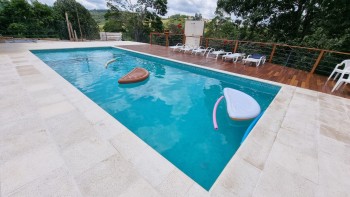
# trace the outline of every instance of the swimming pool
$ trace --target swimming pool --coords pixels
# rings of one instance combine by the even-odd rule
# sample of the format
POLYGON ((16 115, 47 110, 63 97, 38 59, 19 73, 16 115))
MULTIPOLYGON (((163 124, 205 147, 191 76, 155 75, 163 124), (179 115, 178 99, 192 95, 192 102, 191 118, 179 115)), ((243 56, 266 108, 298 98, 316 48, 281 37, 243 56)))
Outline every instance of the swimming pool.
POLYGON ((227 87, 237 89, 246 93, 255 98, 263 110, 267 108, 281 87, 229 75, 141 54, 109 47, 102 48, 67 49, 53 50, 33 50, 32 52, 63 77, 123 124, 134 133, 208 191, 239 147, 243 136, 252 121, 233 121, 227 116, 225 102, 220 103, 217 113, 219 130, 214 130, 212 122, 212 114, 213 106, 218 98, 223 94, 223 88, 227 87), (150 73, 149 79, 141 83, 119 85, 116 81, 136 66, 147 69, 150 73), (104 64, 113 57, 119 59, 105 68, 104 64))

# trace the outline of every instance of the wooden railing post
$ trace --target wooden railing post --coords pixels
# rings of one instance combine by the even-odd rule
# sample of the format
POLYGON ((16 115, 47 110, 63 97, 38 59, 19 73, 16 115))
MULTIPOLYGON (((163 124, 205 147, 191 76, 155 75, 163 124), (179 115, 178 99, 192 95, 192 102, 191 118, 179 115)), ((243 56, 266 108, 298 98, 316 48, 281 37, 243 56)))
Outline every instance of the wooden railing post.
POLYGON ((312 75, 314 73, 321 60, 323 56, 325 51, 323 50, 322 49, 314 65, 313 66, 312 70, 310 72, 312 75))
POLYGON ((182 44, 185 44, 186 42, 186 37, 184 33, 183 36, 182 44))
POLYGON ((238 45, 239 41, 237 39, 235 42, 235 46, 233 51, 235 54, 238 48, 238 45))
POLYGON ((167 48, 169 45, 169 32, 165 32, 166 46, 167 48))
POLYGON ((208 41, 209 42, 208 38, 206 38, 206 48, 208 48, 208 43, 209 45, 208 41))
POLYGON ((150 45, 152 45, 152 33, 150 33, 150 45))
POLYGON ((270 53, 269 63, 272 63, 272 61, 276 48, 276 44, 273 44, 273 48, 271 54, 270 53))

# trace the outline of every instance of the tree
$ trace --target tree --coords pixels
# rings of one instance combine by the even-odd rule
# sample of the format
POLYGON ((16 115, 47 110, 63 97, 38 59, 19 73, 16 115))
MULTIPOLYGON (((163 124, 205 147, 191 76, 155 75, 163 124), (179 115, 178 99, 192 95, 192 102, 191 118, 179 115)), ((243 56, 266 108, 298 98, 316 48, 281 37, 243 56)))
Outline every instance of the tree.
POLYGON ((68 33, 64 15, 67 11, 74 28, 77 30, 77 34, 80 35, 80 34, 77 22, 77 17, 79 14, 82 32, 85 38, 93 39, 98 37, 98 28, 96 23, 92 18, 89 12, 81 5, 73 0, 59 0, 55 2, 53 7, 43 4, 36 0, 32 0, 30 3, 26 0, 0 0, 0 34, 17 37, 34 37, 38 38, 49 37, 58 37, 66 39, 68 38, 68 33))
POLYGON ((104 16, 106 21, 107 21, 103 27, 104 31, 109 32, 125 32, 125 30, 123 27, 123 19, 122 12, 118 10, 115 6, 111 5, 110 4, 110 9, 108 10, 104 16))
POLYGON ((60 38, 69 39, 66 23, 65 14, 66 11, 68 13, 70 22, 72 23, 73 29, 75 29, 77 33, 78 37, 80 37, 80 30, 78 22, 78 16, 79 18, 83 38, 90 39, 95 39, 99 37, 99 29, 97 24, 93 18, 88 10, 79 3, 74 0, 57 0, 54 4, 53 8, 55 12, 55 16, 57 21, 56 30, 59 32, 60 38))
POLYGON ((160 16, 164 16, 167 12, 167 0, 138 0, 136 4, 128 0, 108 0, 107 5, 110 9, 112 13, 120 12, 123 11, 122 18, 124 33, 123 37, 125 36, 130 38, 136 41, 147 42, 148 40, 148 36, 151 31, 163 31, 163 25, 160 16))
POLYGON ((53 12, 52 8, 48 6, 37 1, 32 1, 31 4, 24 0, 13 0, 9 1, 5 0, 0 0, 0 26, 1 34, 6 35, 18 37, 48 37, 55 34, 53 27, 54 25, 53 12))
POLYGON ((201 20, 202 20, 202 14, 200 13, 195 13, 194 20, 198 20, 196 21, 201 20))
POLYGON ((190 16, 185 15, 175 14, 176 15, 169 16, 169 17, 165 25, 168 30, 172 33, 176 34, 180 34, 184 32, 185 23, 186 19, 190 16))
POLYGON ((250 34, 249 38, 253 38, 257 35, 261 35, 267 41, 281 42, 291 44, 306 44, 317 47, 330 47, 330 41, 334 41, 334 35, 341 44, 336 49, 348 50, 349 44, 349 36, 347 36, 350 29, 350 7, 347 0, 337 0, 333 1, 321 0, 290 0, 286 1, 276 0, 268 0, 264 1, 256 0, 247 1, 243 0, 218 0, 217 9, 225 12, 229 14, 233 14, 237 17, 242 18, 244 28, 248 28, 250 34), (316 41, 320 38, 326 38, 323 43, 328 43, 323 45, 316 41))

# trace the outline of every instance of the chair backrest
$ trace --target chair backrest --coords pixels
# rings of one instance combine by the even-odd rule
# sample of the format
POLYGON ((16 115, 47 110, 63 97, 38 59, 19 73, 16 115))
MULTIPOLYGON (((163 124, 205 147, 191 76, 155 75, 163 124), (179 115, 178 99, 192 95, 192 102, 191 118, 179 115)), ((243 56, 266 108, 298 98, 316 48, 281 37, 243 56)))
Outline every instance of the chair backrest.
POLYGON ((259 59, 265 55, 257 54, 253 54, 249 57, 255 59, 259 59))
POLYGON ((350 59, 348 59, 343 61, 342 60, 341 64, 344 64, 344 69, 350 68, 350 59))

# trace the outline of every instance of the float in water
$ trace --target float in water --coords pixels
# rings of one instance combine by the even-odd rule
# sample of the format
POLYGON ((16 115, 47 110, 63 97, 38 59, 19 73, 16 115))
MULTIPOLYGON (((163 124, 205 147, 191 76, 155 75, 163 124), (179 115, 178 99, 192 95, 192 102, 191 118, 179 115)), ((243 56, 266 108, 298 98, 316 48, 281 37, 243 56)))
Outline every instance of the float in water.
POLYGON ((142 81, 148 78, 149 76, 149 72, 143 68, 137 67, 135 68, 124 76, 118 80, 118 83, 123 84, 134 83, 142 81))
POLYGON ((108 66, 110 63, 117 61, 116 60, 118 59, 114 58, 106 62, 104 66, 105 66, 106 70, 108 66))
POLYGON ((252 119, 256 117, 260 114, 261 110, 260 106, 254 98, 243 92, 234 89, 228 88, 224 88, 224 96, 221 96, 216 102, 214 106, 213 113, 213 119, 214 129, 218 129, 218 127, 216 119, 216 115, 217 107, 224 97, 225 98, 227 107, 227 111, 230 118, 234 120, 247 120, 252 119))

